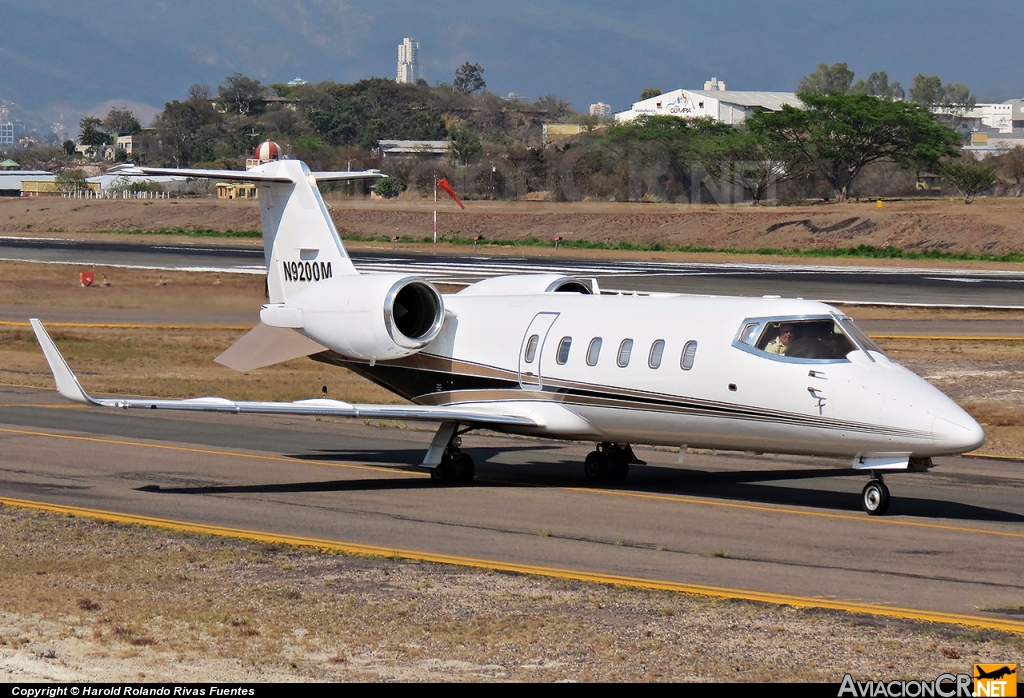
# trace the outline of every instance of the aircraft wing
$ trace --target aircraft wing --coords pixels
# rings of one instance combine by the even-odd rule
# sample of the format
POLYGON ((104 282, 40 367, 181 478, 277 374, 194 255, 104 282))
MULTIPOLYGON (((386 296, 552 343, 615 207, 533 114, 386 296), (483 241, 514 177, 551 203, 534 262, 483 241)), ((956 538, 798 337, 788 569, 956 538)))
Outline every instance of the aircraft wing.
MULTIPOLYGON (((138 167, 122 170, 128 174, 147 174, 241 181, 258 183, 263 182, 288 183, 293 181, 289 178, 263 172, 234 170, 190 169, 138 167)), ((359 171, 311 172, 311 176, 318 182, 341 181, 348 181, 365 179, 384 178, 388 176, 375 169, 359 171)))
POLYGON ((206 397, 186 399, 104 398, 96 398, 86 393, 38 319, 30 319, 31 324, 53 374, 58 392, 67 399, 82 404, 107 407, 248 413, 285 414, 437 422, 451 421, 474 424, 502 426, 541 426, 537 420, 527 416, 513 414, 496 405, 492 409, 489 405, 443 406, 353 404, 331 399, 312 399, 288 402, 234 401, 218 397, 206 397))

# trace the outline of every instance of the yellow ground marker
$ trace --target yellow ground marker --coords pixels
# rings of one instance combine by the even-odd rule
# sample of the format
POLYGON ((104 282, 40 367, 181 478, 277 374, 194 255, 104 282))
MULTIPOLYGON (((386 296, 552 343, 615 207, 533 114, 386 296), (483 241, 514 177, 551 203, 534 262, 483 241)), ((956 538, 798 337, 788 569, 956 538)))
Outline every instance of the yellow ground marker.
POLYGON ((252 540, 258 542, 315 548, 323 551, 396 558, 468 567, 643 589, 668 591, 727 599, 744 600, 805 608, 825 609, 918 621, 951 624, 1024 634, 1024 622, 970 615, 847 601, 669 581, 468 557, 281 534, 187 522, 176 520, 0 497, 0 504, 128 524, 144 525, 186 532, 252 540))

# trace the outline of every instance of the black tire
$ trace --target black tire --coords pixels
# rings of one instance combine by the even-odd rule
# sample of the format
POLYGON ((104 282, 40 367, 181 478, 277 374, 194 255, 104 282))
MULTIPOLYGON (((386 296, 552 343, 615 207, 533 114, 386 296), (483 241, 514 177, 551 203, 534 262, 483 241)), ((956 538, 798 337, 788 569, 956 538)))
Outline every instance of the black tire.
POLYGON ((446 486, 452 484, 454 476, 451 460, 447 458, 443 458, 440 464, 431 469, 430 474, 432 482, 441 486, 446 486))
POLYGON ((627 461, 623 458, 616 458, 611 463, 607 478, 609 482, 620 483, 624 481, 628 475, 629 465, 627 461))
POLYGON ((888 488, 883 482, 876 480, 871 480, 864 488, 862 492, 862 506, 865 512, 873 516, 879 516, 885 514, 890 504, 890 494, 888 488))
POLYGON ((467 485, 472 484, 475 476, 475 465, 473 460, 469 455, 462 453, 452 459, 453 482, 457 485, 467 485))
POLYGON ((587 480, 594 482, 604 482, 608 477, 610 469, 610 463, 607 455, 599 451, 592 451, 586 458, 584 465, 584 472, 587 480))

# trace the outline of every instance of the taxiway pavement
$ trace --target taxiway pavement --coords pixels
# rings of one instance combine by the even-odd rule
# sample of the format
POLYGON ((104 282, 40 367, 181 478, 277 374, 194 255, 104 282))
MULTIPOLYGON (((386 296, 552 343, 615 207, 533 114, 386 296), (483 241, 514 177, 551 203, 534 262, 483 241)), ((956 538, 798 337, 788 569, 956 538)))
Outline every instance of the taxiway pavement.
POLYGON ((679 466, 676 452, 649 448, 637 451, 650 465, 634 467, 624 487, 593 488, 584 480, 581 463, 590 445, 470 434, 463 447, 477 459, 478 482, 470 487, 438 488, 416 467, 432 434, 424 430, 296 418, 92 410, 66 404, 51 391, 4 387, 0 389, 0 492, 6 497, 251 530, 486 560, 765 593, 944 612, 1018 621, 1024 584, 1018 568, 1024 540, 1024 462, 959 457, 940 458, 933 472, 891 475, 887 480, 894 495, 889 517, 869 517, 860 511, 860 491, 867 478, 832 459, 693 453, 679 466))

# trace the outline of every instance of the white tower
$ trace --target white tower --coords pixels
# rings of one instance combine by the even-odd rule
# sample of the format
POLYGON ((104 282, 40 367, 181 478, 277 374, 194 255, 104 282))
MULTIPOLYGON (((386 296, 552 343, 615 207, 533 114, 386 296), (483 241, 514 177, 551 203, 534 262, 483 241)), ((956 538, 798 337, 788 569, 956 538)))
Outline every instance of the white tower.
POLYGON ((423 77, 423 72, 420 65, 419 58, 419 53, 420 47, 418 42, 410 38, 404 38, 402 43, 398 47, 398 55, 397 76, 396 81, 399 83, 414 83, 419 79, 423 77))

